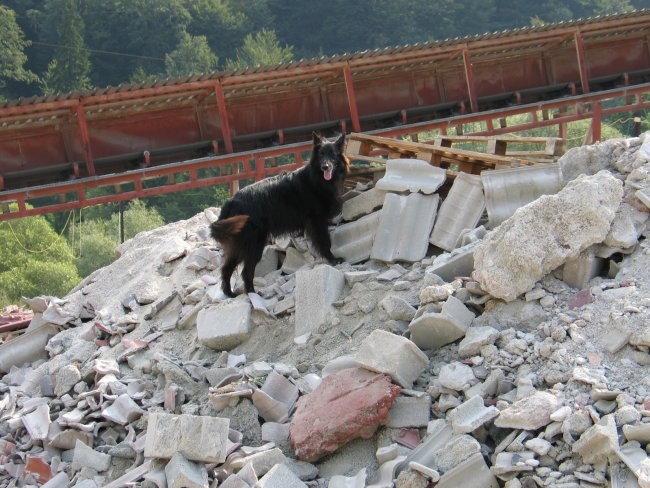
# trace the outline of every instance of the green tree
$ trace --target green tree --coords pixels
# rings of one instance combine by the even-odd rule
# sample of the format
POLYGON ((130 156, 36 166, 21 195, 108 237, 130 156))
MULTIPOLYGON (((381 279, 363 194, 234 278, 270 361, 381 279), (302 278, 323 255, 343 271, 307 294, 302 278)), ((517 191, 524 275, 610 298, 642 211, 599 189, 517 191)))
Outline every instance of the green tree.
POLYGON ((43 216, 17 219, 0 223, 0 254, 3 258, 0 262, 0 302, 17 304, 22 296, 52 295, 61 297, 80 281, 75 265, 73 253, 66 240, 55 232, 43 216))
POLYGON ((212 51, 205 36, 192 36, 186 32, 182 32, 179 44, 175 50, 165 56, 165 65, 166 71, 169 76, 176 77, 186 76, 191 74, 208 73, 216 69, 218 58, 212 51))
POLYGON ((90 89, 91 85, 89 76, 91 67, 89 59, 89 54, 85 47, 84 40, 84 23, 79 11, 80 6, 78 0, 48 0, 47 9, 56 25, 56 40, 59 47, 54 57, 51 61, 43 78, 43 89, 46 94, 90 89))
POLYGON ((0 5, 0 44, 2 53, 0 56, 0 99, 2 98, 4 89, 8 80, 27 83, 32 83, 38 80, 37 76, 26 68, 27 57, 24 50, 31 44, 25 37, 23 32, 16 22, 16 15, 14 11, 4 6, 0 5))
POLYGON ((279 42, 276 33, 271 30, 264 29, 254 34, 248 34, 245 38, 241 48, 236 49, 236 59, 227 61, 227 67, 230 69, 243 69, 249 67, 269 65, 277 64, 289 61, 293 58, 292 47, 288 46, 282 47, 279 42))

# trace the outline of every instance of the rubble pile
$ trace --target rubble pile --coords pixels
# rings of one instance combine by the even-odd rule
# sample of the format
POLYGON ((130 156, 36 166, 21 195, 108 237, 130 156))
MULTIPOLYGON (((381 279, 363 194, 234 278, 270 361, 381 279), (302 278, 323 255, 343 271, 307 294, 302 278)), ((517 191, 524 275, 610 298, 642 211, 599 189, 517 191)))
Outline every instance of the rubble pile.
POLYGON ((530 185, 528 171, 541 171, 538 166, 491 171, 485 176, 459 174, 444 197, 445 172, 415 160, 390 160, 384 178, 347 194, 341 221, 332 231, 333 252, 347 261, 333 268, 314 257, 304 239, 286 237, 267 247, 256 272, 256 293, 227 299, 219 289, 220 250, 209 237, 208 225, 218 217, 218 208, 137 236, 118 247, 119 259, 92 274, 64 298, 38 297, 26 300, 35 314, 25 333, 0 346, 0 477, 0 486, 95 487, 105 486, 266 488, 317 487, 556 487, 650 487, 650 335, 646 326, 650 318, 650 253, 645 237, 650 197, 650 132, 638 138, 613 140, 568 151, 557 164, 544 165, 548 184, 530 185), (507 180, 511 193, 499 189, 507 180))

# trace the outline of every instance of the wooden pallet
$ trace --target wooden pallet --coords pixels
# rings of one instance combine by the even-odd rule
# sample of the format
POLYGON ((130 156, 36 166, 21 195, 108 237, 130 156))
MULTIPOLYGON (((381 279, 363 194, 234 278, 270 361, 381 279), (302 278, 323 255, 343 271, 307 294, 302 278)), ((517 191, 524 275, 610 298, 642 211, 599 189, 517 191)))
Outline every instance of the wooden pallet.
POLYGON ((425 143, 421 143, 357 133, 347 135, 346 154, 350 159, 372 162, 383 165, 387 159, 404 158, 415 158, 420 159, 447 170, 448 175, 454 176, 459 172, 478 174, 485 169, 497 169, 538 164, 533 161, 509 155, 492 154, 425 143))

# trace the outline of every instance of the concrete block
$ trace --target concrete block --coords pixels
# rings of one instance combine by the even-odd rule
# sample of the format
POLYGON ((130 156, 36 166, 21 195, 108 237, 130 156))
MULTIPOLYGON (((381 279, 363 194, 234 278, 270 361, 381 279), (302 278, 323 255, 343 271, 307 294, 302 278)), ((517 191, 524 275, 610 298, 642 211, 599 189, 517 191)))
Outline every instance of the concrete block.
POLYGON ((436 488, 455 488, 459 487, 468 488, 499 488, 499 483, 484 461, 483 457, 480 453, 476 453, 441 476, 436 488))
POLYGON ((380 329, 375 329, 362 343, 355 356, 355 364, 371 371, 388 374, 399 385, 405 388, 411 388, 415 380, 428 364, 428 358, 413 342, 406 338, 380 329))
POLYGON ((375 187, 356 196, 344 202, 342 208, 342 216, 344 220, 349 221, 354 220, 364 215, 368 215, 383 205, 386 192, 375 187))
POLYGON ((434 453, 445 446, 453 438, 453 431, 449 423, 443 419, 437 419, 430 422, 427 428, 427 434, 422 441, 407 455, 406 464, 413 462, 435 469, 434 457, 434 453))
POLYGON ((283 273, 288 274, 294 273, 299 269, 306 265, 307 261, 302 253, 293 247, 286 248, 285 258, 282 265, 281 269, 283 273))
POLYGON ((387 161, 385 175, 376 183, 376 188, 380 190, 399 192, 407 191, 412 192, 420 192, 426 194, 432 194, 443 184, 446 179, 446 170, 432 165, 423 160, 415 159, 391 159, 387 161))
POLYGON ((257 276, 262 277, 278 269, 279 261, 279 254, 277 250, 272 246, 265 246, 261 259, 256 266, 254 275, 257 276))
POLYGON ((650 187, 645 187, 647 188, 640 189, 635 192, 635 196, 647 207, 650 208, 650 187))
POLYGON ((296 274, 295 305, 296 309, 295 316, 295 338, 316 330, 322 325, 327 323, 328 316, 332 310, 332 303, 340 298, 345 284, 345 279, 342 272, 329 265, 320 265, 312 269, 306 270, 299 270, 296 274))
POLYGON ((494 464, 491 471, 505 481, 510 479, 519 473, 533 471, 534 467, 530 464, 526 463, 526 461, 530 461, 535 459, 535 453, 528 451, 522 451, 518 452, 501 452, 497 454, 494 464))
POLYGON ((441 205, 436 222, 430 237, 429 242, 449 252, 457 247, 458 239, 463 231, 475 228, 485 209, 485 200, 480 176, 461 172, 457 175, 447 196, 441 205))
POLYGON ((197 318, 197 337, 200 343, 215 350, 230 350, 243 342, 249 337, 250 329, 250 302, 237 299, 208 306, 199 311, 197 318))
POLYGON ((434 453, 434 463, 438 470, 444 473, 449 471, 473 455, 481 452, 481 446, 478 441, 471 436, 467 435, 456 435, 441 448, 434 453))
POLYGON ((480 351, 483 346, 494 344, 500 335, 499 331, 489 326, 481 326, 477 327, 470 327, 466 330, 464 338, 460 341, 458 353, 460 357, 465 358, 477 355, 480 355, 480 351))
POLYGON ((470 276, 474 268, 474 258, 473 254, 476 243, 472 243, 465 247, 456 249, 450 254, 446 253, 439 256, 435 259, 431 266, 427 267, 427 272, 436 274, 441 277, 444 281, 449 282, 453 281, 456 277, 466 277, 470 276))
POLYGON ((426 427, 430 421, 431 399, 430 395, 419 397, 413 397, 401 396, 396 398, 389 412, 389 418, 387 426, 391 428, 422 427, 426 427))
POLYGON ((259 451, 244 457, 234 460, 231 467, 236 471, 250 463, 255 473, 259 476, 263 476, 269 472, 274 467, 280 464, 284 464, 288 462, 287 458, 279 448, 275 447, 275 448, 259 451))
POLYGON ((470 433, 499 415, 499 410, 493 406, 485 407, 483 400, 480 396, 474 396, 449 412, 447 417, 455 433, 460 434, 470 433))
POLYGON ((206 416, 198 416, 186 414, 176 415, 159 412, 150 412, 148 419, 147 433, 144 451, 145 457, 151 457, 167 459, 172 457, 177 452, 182 453, 188 460, 209 463, 221 463, 225 461, 230 421, 226 418, 206 416))
POLYGON ((285 464, 276 464, 261 478, 256 486, 259 488, 307 488, 307 485, 300 480, 285 464))
POLYGON ((409 325, 411 333, 411 340, 422 349, 437 349, 447 344, 451 343, 464 336, 467 329, 471 324, 474 318, 474 314, 457 298, 451 296, 443 303, 441 312, 432 312, 434 313, 423 312, 422 315, 417 315, 409 325))
POLYGON ((272 442, 279 444, 287 440, 289 436, 289 424, 287 423, 284 424, 275 422, 264 422, 261 427, 261 437, 263 441, 272 442))
POLYGON ((405 196, 389 193, 385 198, 380 220, 370 257, 379 260, 387 262, 403 261, 414 262, 422 260, 426 256, 429 236, 433 226, 440 197, 436 195, 423 195, 419 193, 413 193, 405 196))
POLYGON ((585 431, 573 445, 572 450, 580 455, 585 463, 592 464, 604 459, 618 450, 618 435, 614 415, 611 414, 603 416, 600 421, 585 431))
POLYGON ((599 275, 603 269, 605 260, 594 255, 593 249, 582 252, 578 257, 567 260, 564 264, 562 270, 562 278, 565 283, 574 288, 581 290, 587 287, 589 281, 599 275))
POLYGON ((622 430, 625 437, 628 441, 638 441, 643 444, 650 443, 650 423, 638 423, 633 425, 623 425, 622 430))
POLYGON ((335 256, 344 258, 346 262, 353 264, 366 260, 370 257, 376 233, 379 226, 381 211, 379 211, 362 217, 358 220, 340 225, 330 233, 332 242, 332 252, 335 256))
POLYGON ((180 452, 176 452, 166 466, 165 471, 168 488, 208 488, 208 475, 205 466, 189 461, 180 452))
POLYGON ((77 440, 74 448, 72 466, 74 470, 78 470, 84 467, 88 467, 98 472, 106 471, 110 467, 111 461, 111 456, 95 450, 81 441, 77 440))
POLYGON ((494 228, 514 214, 517 209, 535 200, 541 196, 554 194, 560 191, 563 185, 559 162, 549 164, 494 170, 481 171, 481 176, 488 215, 490 228, 494 228))

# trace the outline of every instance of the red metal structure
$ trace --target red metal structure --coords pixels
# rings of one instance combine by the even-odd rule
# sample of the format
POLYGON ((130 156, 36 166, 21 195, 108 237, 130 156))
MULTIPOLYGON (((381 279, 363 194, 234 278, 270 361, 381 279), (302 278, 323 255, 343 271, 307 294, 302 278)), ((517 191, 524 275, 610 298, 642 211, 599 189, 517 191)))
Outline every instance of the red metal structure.
POLYGON ((475 120, 485 122, 489 134, 557 124, 560 134, 568 121, 594 117, 594 139, 599 139, 600 116, 609 113, 647 109, 650 91, 650 9, 635 12, 491 34, 293 62, 272 67, 218 73, 148 84, 113 87, 86 92, 8 101, 0 109, 0 220, 176 191, 199 186, 252 180, 299 166, 306 156, 313 129, 324 133, 373 131, 394 136, 460 127, 475 120), (508 115, 529 113, 529 122, 517 127, 502 127, 508 115), (92 197, 91 188, 106 188, 103 197, 92 197), (607 100, 615 100, 616 106, 602 105, 607 100))

